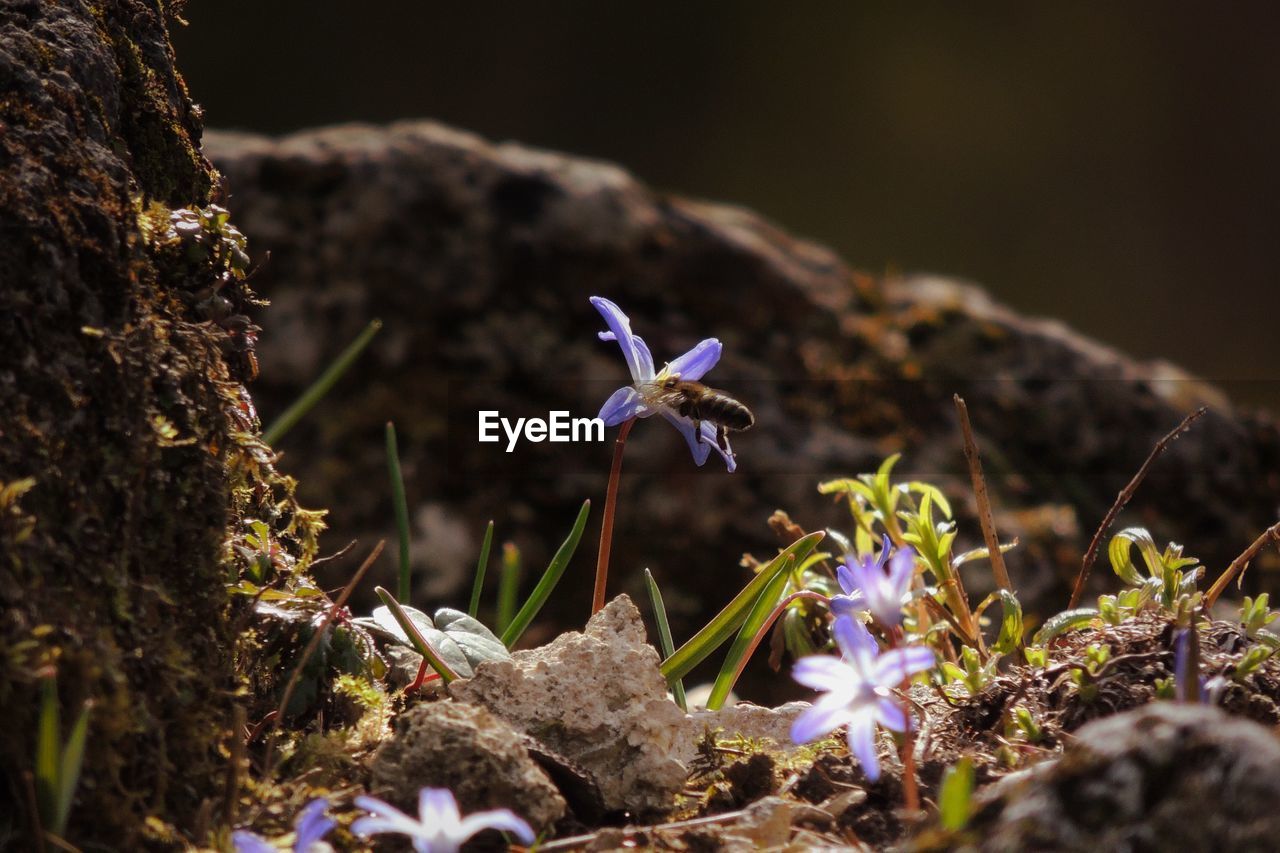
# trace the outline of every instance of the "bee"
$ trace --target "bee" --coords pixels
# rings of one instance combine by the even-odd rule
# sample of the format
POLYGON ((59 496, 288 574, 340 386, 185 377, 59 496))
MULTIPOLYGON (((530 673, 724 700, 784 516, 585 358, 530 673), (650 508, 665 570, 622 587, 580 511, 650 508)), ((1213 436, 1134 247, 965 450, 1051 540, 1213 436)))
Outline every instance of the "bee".
POLYGON ((698 442, 703 442, 701 427, 703 420, 712 424, 717 428, 717 444, 729 457, 734 455, 729 445, 728 432, 745 431, 754 425, 755 417, 748 407, 728 394, 695 381, 681 380, 679 374, 672 374, 651 385, 644 395, 646 402, 655 406, 663 406, 693 421, 698 442))

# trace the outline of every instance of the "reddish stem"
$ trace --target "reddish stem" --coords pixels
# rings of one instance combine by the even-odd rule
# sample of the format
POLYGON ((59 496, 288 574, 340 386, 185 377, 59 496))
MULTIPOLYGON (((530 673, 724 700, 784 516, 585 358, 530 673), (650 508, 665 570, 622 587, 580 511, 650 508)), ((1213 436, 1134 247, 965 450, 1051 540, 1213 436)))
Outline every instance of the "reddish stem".
MULTIPOLYGON (((920 808, 914 761, 914 733, 911 726, 911 705, 906 697, 910 684, 910 678, 903 681, 899 688, 903 695, 902 704, 907 725, 904 734, 904 740, 900 755, 903 766, 904 807, 909 814, 916 814, 920 808)), ((902 626, 895 626, 889 633, 889 649, 897 646, 903 638, 902 626)))
POLYGON ((735 685, 746 665, 765 636, 779 617, 791 603, 799 599, 809 599, 829 605, 830 601, 828 597, 810 590, 802 590, 789 595, 779 602, 761 627, 756 633, 748 647, 736 666, 730 686, 730 690, 735 685))
POLYGON ((635 421, 635 417, 622 423, 615 445, 612 465, 607 490, 603 516, 592 606, 592 614, 599 612, 604 606, 616 503, 626 439, 635 421))

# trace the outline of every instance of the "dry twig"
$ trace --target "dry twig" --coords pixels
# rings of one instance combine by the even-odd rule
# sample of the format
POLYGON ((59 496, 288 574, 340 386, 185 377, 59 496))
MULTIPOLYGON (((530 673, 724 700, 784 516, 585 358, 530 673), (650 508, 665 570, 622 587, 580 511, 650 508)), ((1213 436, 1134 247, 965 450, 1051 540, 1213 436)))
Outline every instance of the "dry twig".
POLYGON ((1068 610, 1076 607, 1082 594, 1103 537, 1112 525, 1118 515, 1132 498, 1154 461, 1166 450, 1168 446, 1190 427, 1192 423, 1207 412, 1207 407, 1201 407, 1185 417, 1177 427, 1158 441, 1144 463, 1118 496, 1095 533, 1083 558, 1068 606, 1068 610))
POLYGON ((1013 592, 1013 587, 1004 560, 995 526, 979 451, 975 440, 965 402, 957 393, 953 398, 958 413, 964 441, 964 452, 968 465, 979 512, 979 519, 996 581, 1000 588, 1013 592))
POLYGON ((1250 563, 1265 546, 1268 541, 1274 541, 1280 546, 1280 521, 1266 530, 1240 555, 1235 559, 1207 592, 1205 598, 1205 609, 1211 608, 1226 587, 1237 575, 1241 575, 1250 563))

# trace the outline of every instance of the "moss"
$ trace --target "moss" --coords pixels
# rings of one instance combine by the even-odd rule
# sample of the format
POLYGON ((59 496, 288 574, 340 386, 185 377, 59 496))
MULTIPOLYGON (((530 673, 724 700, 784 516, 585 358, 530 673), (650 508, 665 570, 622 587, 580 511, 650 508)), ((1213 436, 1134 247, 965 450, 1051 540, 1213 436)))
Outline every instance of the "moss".
POLYGON ((63 708, 94 699, 84 774, 68 834, 72 843, 120 849, 168 848, 198 828, 198 815, 223 797, 228 732, 241 677, 233 664, 237 606, 228 598, 225 581, 239 569, 233 545, 248 517, 267 521, 291 572, 305 567, 315 550, 321 518, 296 506, 293 482, 273 469, 271 453, 252 437, 259 426, 243 382, 247 377, 227 329, 201 315, 193 294, 217 287, 235 312, 249 312, 257 303, 230 248, 236 232, 222 221, 204 257, 194 259, 157 227, 178 208, 206 210, 215 174, 198 152, 199 120, 174 69, 162 12, 141 0, 97 4, 92 11, 71 0, 34 5, 42 25, 0 33, 15 72, 0 82, 0 184, 9 238, 0 243, 0 267, 10 273, 0 294, 0 350, 14 356, 0 365, 0 410, 6 412, 0 459, 6 481, 35 481, 0 517, 0 689, 8 719, 0 738, 0 760, 11 802, 25 802, 21 772, 32 766, 39 667, 56 664, 63 708))

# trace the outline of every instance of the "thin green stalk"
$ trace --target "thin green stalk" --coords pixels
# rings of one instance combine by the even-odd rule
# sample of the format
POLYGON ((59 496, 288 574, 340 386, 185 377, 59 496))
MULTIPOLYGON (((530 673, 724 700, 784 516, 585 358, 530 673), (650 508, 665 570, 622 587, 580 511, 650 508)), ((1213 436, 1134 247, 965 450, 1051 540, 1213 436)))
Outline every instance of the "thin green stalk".
POLYGON ((509 542, 504 544, 497 605, 495 625, 500 636, 511 623, 514 617, 516 606, 516 598, 520 581, 521 567, 520 551, 514 543, 509 542))
POLYGON ((406 495, 398 453, 396 431, 392 422, 387 422, 385 431, 386 441, 386 455, 399 541, 399 566, 397 594, 398 600, 408 603, 411 599, 410 554, 410 528, 406 495))
POLYGON ((568 536, 554 555, 548 567, 525 603, 511 620, 501 635, 502 641, 508 648, 512 648, 548 599, 563 574, 579 543, 585 528, 590 508, 590 500, 585 500, 576 519, 575 523, 568 536))
POLYGON ((269 445, 274 445, 318 403, 349 368, 381 328, 382 322, 376 319, 371 321, 355 340, 339 355, 312 385, 273 422, 262 432, 262 440, 269 445))
MULTIPOLYGON (((649 569, 645 568, 643 573, 646 587, 654 613, 658 633, 660 649, 664 659, 670 657, 674 652, 674 646, 666 610, 660 590, 649 569)), ((682 678, 672 678, 668 682, 676 704, 687 713, 687 700, 682 678)))
POLYGON ((468 610, 469 617, 476 618, 489 559, 494 529, 494 521, 490 519, 485 532, 479 557, 468 610))

